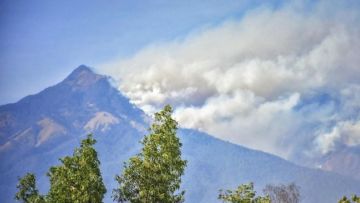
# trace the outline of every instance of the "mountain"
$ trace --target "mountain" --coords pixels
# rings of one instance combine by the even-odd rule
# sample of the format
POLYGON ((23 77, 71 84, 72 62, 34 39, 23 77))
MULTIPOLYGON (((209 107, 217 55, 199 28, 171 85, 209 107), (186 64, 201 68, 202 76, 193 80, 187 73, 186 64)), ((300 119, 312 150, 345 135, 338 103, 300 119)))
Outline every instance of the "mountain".
POLYGON ((18 176, 22 176, 27 171, 33 171, 40 178, 41 188, 46 189, 48 185, 46 174, 49 166, 59 164, 58 158, 71 154, 73 150, 87 133, 94 132, 95 136, 99 141, 98 145, 103 166, 103 173, 111 169, 107 181, 111 183, 115 172, 119 172, 122 160, 137 152, 138 147, 138 141, 145 132, 144 113, 129 103, 128 99, 123 96, 114 88, 110 84, 107 77, 95 74, 87 66, 81 66, 75 70, 64 80, 58 84, 44 90, 38 94, 25 97, 15 104, 9 104, 0 107, 0 170, 1 176, 0 199, 4 198, 5 202, 13 202, 14 191, 18 176), (113 162, 114 166, 110 166, 113 162))
MULTIPOLYGON (((117 186, 113 176, 121 171, 123 162, 140 150, 139 140, 146 134, 150 119, 139 109, 134 106, 115 88, 111 84, 108 77, 96 74, 89 68, 85 66, 80 66, 71 73, 65 80, 34 95, 28 96, 16 103, 0 106, 0 202, 14 202, 13 197, 16 191, 17 177, 23 175, 27 172, 33 172, 38 176, 40 192, 45 193, 50 185, 45 174, 50 166, 59 164, 58 158, 71 154, 73 150, 87 133, 93 133, 98 142, 95 146, 98 152, 101 163, 101 170, 108 190, 105 202, 111 202, 111 190, 117 186)), ((183 156, 188 162, 184 177, 182 186, 186 191, 185 202, 208 203, 217 202, 218 189, 231 189, 242 183, 254 181, 258 191, 267 183, 288 183, 293 181, 300 185, 303 202, 335 202, 342 196, 360 192, 359 181, 329 172, 301 167, 273 155, 250 149, 223 141, 201 132, 189 129, 179 129, 179 135, 183 145, 183 156)))
POLYGON ((360 148, 359 146, 355 146, 353 147, 345 147, 341 149, 334 152, 330 153, 324 157, 319 161, 321 163, 321 167, 323 170, 332 171, 338 173, 342 175, 351 177, 360 180, 360 148))

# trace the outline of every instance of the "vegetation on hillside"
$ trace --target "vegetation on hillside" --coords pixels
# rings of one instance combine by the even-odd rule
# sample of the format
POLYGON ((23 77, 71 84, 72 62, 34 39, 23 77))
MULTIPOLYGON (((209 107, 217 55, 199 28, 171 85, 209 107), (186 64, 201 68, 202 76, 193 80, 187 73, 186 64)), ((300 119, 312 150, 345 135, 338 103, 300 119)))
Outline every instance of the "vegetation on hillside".
MULTIPOLYGON (((141 142, 142 148, 140 153, 132 157, 124 164, 122 173, 115 178, 118 183, 118 187, 113 190, 113 199, 118 202, 145 203, 179 203, 185 201, 184 197, 185 191, 180 191, 181 177, 184 173, 187 161, 182 159, 181 154, 181 150, 182 144, 177 135, 178 123, 171 117, 172 111, 171 106, 167 105, 163 110, 154 114, 154 121, 149 130, 149 134, 145 136, 141 142)), ((44 195, 39 194, 36 184, 36 178, 34 174, 28 173, 23 177, 19 179, 17 186, 18 191, 15 196, 16 200, 27 203, 101 203, 107 190, 104 185, 100 170, 100 162, 98 158, 97 152, 94 147, 96 141, 90 133, 81 143, 80 147, 75 149, 73 155, 64 157, 60 159, 61 164, 50 168, 48 174, 50 181, 50 186, 48 194, 44 195)), ((296 203, 300 202, 300 188, 294 183, 287 185, 268 185, 263 189, 264 196, 257 196, 253 183, 239 185, 237 189, 233 190, 220 191, 218 199, 224 202, 235 203, 296 203)), ((344 196, 338 203, 360 203, 360 197, 353 195, 350 200, 344 196)))

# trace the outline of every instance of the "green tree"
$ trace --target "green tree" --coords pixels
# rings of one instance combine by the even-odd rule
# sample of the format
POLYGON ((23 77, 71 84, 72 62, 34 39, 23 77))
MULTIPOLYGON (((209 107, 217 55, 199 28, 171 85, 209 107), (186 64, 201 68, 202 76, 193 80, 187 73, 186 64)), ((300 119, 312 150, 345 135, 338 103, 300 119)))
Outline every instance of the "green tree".
POLYGON ((15 198, 16 200, 21 201, 25 203, 42 203, 45 201, 44 200, 43 196, 39 195, 38 190, 36 186, 36 179, 35 175, 31 173, 27 173, 23 178, 19 178, 19 182, 17 185, 17 187, 19 191, 16 193, 15 198))
POLYGON ((360 197, 356 195, 353 195, 352 198, 353 201, 357 203, 360 203, 360 197))
POLYGON ((143 145, 141 152, 135 156, 130 158, 128 163, 124 163, 124 167, 122 175, 115 177, 119 184, 119 187, 113 191, 114 200, 118 202, 145 203, 175 203, 184 201, 184 191, 176 192, 180 189, 181 177, 184 173, 184 170, 186 166, 186 161, 181 158, 181 144, 179 139, 176 134, 178 123, 171 117, 172 109, 168 104, 163 110, 155 114, 155 119, 149 130, 149 135, 145 136, 140 143, 143 145))
POLYGON ((63 163, 59 166, 51 167, 48 176, 49 176, 51 185, 47 200, 50 202, 79 203, 98 203, 102 202, 106 189, 103 182, 99 168, 100 162, 97 157, 97 153, 93 146, 96 142, 90 133, 86 139, 82 140, 80 148, 75 149, 73 156, 67 156, 59 160, 63 163))
POLYGON ((222 200, 223 202, 238 203, 269 203, 271 202, 269 197, 267 195, 266 197, 256 196, 256 191, 255 193, 253 183, 247 183, 249 184, 244 184, 240 185, 237 189, 233 191, 231 190, 225 190, 227 191, 220 190, 220 195, 219 193, 218 199, 222 200))
POLYGON ((360 197, 356 195, 353 195, 351 199, 351 200, 349 199, 345 196, 337 202, 340 203, 351 203, 351 201, 352 199, 352 202, 356 203, 360 203, 360 197))

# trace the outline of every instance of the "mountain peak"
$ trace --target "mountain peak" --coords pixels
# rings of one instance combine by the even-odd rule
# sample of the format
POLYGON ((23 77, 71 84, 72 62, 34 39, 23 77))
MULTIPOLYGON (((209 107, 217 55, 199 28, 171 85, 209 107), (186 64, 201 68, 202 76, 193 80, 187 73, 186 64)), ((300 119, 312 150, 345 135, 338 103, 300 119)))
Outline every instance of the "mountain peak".
POLYGON ((82 75, 88 74, 92 75, 96 74, 91 70, 91 68, 85 65, 80 65, 80 66, 73 70, 69 76, 67 77, 70 78, 76 78, 82 75))
POLYGON ((71 85, 80 86, 84 87, 93 84, 100 79, 104 78, 104 76, 97 74, 91 70, 91 68, 85 65, 80 65, 79 67, 72 71, 70 75, 64 80, 64 82, 71 85))

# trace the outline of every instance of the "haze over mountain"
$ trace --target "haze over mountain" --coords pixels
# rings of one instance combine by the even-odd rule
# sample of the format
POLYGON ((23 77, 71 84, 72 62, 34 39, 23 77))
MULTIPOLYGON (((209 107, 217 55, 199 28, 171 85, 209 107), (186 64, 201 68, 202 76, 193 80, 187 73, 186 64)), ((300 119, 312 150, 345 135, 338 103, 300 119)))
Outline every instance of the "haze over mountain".
MULTIPOLYGON (((124 97, 117 89, 112 86, 108 77, 94 73, 87 67, 83 65, 73 71, 65 80, 34 95, 27 96, 16 103, 0 106, 0 181, 0 202, 12 202, 16 189, 17 177, 23 175, 27 172, 35 172, 38 178, 41 191, 45 193, 49 183, 45 174, 50 166, 59 164, 58 158, 71 154, 74 148, 87 133, 93 133, 98 141, 96 146, 101 164, 102 174, 108 190, 105 202, 111 202, 111 190, 116 187, 114 176, 121 171, 122 164, 129 157, 137 153, 141 146, 139 142, 144 135, 151 119, 141 110, 130 103, 128 98, 124 97)), ((253 181, 258 190, 268 183, 287 183, 293 181, 301 187, 303 202, 335 202, 342 196, 360 192, 360 181, 332 173, 298 166, 276 156, 223 141, 201 132, 189 129, 180 129, 179 133, 183 146, 182 150, 184 158, 188 160, 188 166, 185 171, 182 187, 186 190, 185 202, 201 202, 208 203, 217 202, 218 189, 231 189, 242 183, 253 181)))
POLYGON ((336 172, 343 175, 355 178, 355 179, 360 180, 360 147, 349 147, 336 152, 331 153, 324 157, 318 162, 321 163, 321 168, 325 170, 336 172))
POLYGON ((302 165, 310 161, 310 165, 321 165, 322 163, 313 164, 310 160, 320 158, 330 153, 344 150, 348 147, 360 146, 360 25, 360 1, 354 0, 337 1, 333 0, 322 0, 316 1, 297 0, 285 1, 281 6, 277 7, 263 5, 249 10, 240 18, 229 18, 213 26, 209 26, 191 33, 184 37, 149 44, 128 57, 119 57, 99 65, 99 70, 119 80, 118 89, 141 109, 147 112, 157 111, 166 103, 173 104, 175 118, 179 121, 180 126, 200 130, 224 140, 274 154, 302 165))

